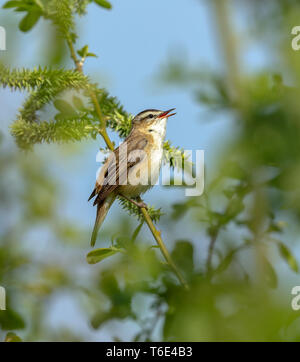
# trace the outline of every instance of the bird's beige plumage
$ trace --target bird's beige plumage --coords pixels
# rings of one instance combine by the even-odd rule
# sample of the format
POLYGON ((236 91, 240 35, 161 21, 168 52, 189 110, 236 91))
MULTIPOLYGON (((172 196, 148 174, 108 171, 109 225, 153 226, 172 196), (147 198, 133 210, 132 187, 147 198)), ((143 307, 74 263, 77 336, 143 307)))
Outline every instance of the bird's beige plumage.
POLYGON ((163 151, 163 143, 165 135, 167 119, 173 109, 165 112, 157 110, 147 110, 140 113, 133 119, 131 132, 124 142, 109 155, 98 176, 95 187, 89 199, 95 198, 94 205, 97 205, 97 214, 94 228, 91 240, 91 245, 95 245, 98 231, 105 218, 108 211, 117 196, 123 196, 139 206, 146 206, 140 205, 133 199, 145 192, 155 183, 158 177, 162 159, 163 151), (138 182, 132 182, 132 179, 138 179, 138 182))

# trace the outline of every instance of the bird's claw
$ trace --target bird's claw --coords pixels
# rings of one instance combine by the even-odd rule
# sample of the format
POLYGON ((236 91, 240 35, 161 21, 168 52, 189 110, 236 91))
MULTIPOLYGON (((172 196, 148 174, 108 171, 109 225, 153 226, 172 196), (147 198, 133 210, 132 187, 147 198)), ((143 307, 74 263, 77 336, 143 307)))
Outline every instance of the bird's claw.
POLYGON ((147 211, 148 207, 147 204, 143 202, 140 202, 136 204, 141 208, 145 208, 147 211))

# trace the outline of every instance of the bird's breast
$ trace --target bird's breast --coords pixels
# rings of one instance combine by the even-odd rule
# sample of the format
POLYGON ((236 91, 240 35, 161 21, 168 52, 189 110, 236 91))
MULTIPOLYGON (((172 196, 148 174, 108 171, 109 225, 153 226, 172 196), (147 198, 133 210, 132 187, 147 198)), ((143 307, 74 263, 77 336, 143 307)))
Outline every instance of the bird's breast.
POLYGON ((155 185, 159 177, 163 154, 162 142, 155 144, 153 144, 148 148, 145 151, 143 159, 130 169, 128 173, 128 181, 127 185, 120 186, 120 191, 128 197, 135 197, 146 192, 150 188, 155 185))

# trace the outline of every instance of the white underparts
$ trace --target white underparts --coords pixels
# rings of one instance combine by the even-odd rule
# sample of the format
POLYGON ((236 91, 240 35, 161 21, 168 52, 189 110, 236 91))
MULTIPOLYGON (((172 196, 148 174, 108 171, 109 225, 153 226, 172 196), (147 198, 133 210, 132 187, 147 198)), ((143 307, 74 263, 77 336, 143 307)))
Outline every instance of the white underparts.
POLYGON ((155 185, 159 177, 163 154, 163 144, 166 132, 167 117, 163 119, 159 119, 156 123, 152 124, 148 131, 151 130, 154 141, 152 152, 149 154, 144 153, 146 152, 141 152, 141 161, 139 162, 129 170, 128 175, 128 183, 126 186, 122 186, 123 192, 126 196, 131 197, 135 197, 145 192, 154 185, 155 185))

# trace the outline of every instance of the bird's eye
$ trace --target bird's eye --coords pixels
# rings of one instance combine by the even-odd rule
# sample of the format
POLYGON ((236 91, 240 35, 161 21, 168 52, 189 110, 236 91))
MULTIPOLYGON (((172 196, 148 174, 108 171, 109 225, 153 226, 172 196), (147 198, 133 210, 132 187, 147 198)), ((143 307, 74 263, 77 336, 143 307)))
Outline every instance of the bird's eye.
POLYGON ((155 116, 153 114, 148 114, 150 115, 147 117, 152 118, 155 116))

